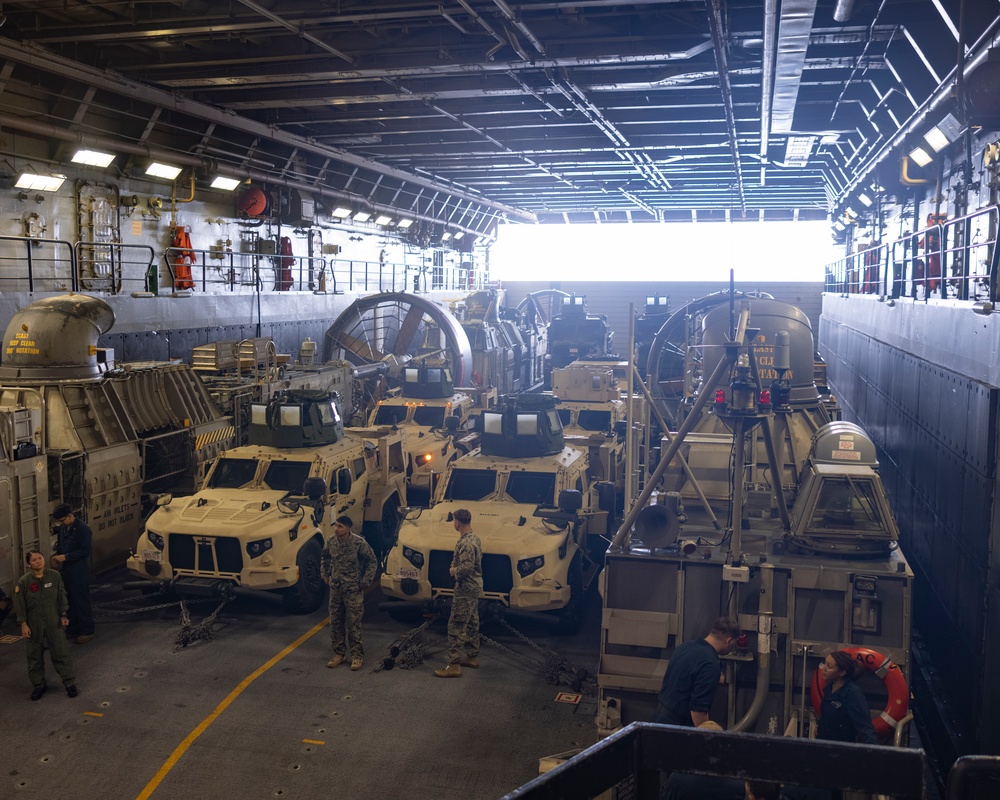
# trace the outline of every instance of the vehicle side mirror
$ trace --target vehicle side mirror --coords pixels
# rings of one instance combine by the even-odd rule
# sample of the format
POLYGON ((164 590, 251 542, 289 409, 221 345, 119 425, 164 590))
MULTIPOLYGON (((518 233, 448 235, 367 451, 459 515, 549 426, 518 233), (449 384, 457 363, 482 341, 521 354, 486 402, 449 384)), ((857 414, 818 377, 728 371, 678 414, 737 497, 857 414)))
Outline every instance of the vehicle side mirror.
POLYGON ((353 484, 353 478, 350 468, 343 467, 337 473, 337 489, 339 494, 344 495, 349 493, 353 484))

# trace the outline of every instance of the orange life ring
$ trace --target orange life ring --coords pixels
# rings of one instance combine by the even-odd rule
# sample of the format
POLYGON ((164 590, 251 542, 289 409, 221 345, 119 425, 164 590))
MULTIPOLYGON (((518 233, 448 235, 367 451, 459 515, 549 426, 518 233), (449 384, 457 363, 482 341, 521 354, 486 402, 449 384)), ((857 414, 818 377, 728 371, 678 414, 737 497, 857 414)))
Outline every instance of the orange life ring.
MULTIPOLYGON (((875 732, 880 737, 887 737, 907 713, 909 700, 909 693, 905 678, 900 668, 886 656, 876 651, 862 647, 844 647, 844 652, 848 653, 866 669, 882 679, 886 687, 888 694, 886 707, 873 721, 875 732)), ((826 683, 818 667, 813 676, 810 689, 811 701, 816 714, 820 714, 821 702, 826 683)))

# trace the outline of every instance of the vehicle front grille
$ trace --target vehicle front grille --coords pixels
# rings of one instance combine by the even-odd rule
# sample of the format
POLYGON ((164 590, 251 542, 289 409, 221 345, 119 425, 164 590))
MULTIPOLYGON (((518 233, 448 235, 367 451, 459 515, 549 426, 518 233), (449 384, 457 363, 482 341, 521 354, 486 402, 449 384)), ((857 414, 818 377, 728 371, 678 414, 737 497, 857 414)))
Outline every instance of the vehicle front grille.
POLYGON ((239 539, 232 537, 217 537, 195 536, 183 534, 171 534, 168 538, 168 558, 173 568, 179 570, 209 573, 239 573, 243 566, 242 552, 239 539))
MULTIPOLYGON (((482 563, 485 592, 494 593, 509 594, 513 584, 511 561, 507 556, 492 554, 483 554, 482 563)), ((431 585, 437 589, 454 589, 454 581, 449 572, 453 556, 453 551, 431 551, 428 572, 431 585)))

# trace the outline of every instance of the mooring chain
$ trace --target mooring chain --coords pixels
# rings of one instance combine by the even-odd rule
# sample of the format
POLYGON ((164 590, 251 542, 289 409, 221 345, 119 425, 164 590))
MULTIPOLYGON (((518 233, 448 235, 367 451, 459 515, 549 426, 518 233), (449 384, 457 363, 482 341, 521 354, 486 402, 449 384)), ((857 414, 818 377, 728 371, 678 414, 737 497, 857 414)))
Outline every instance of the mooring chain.
MULTIPOLYGON (((107 610, 111 607, 135 602, 137 598, 133 596, 129 596, 105 602, 95 606, 97 610, 94 617, 112 617, 133 615, 168 608, 178 607, 181 601, 174 601, 152 605, 148 605, 119 611, 107 610)), ((141 599, 149 600, 161 596, 168 596, 167 588, 162 588, 156 592, 148 595, 144 595, 141 599)), ((189 601, 195 603, 212 602, 213 598, 200 598, 189 601)))
POLYGON ((423 655, 428 644, 421 639, 421 634, 434 622, 439 618, 436 613, 391 645, 389 649, 389 656, 384 659, 374 668, 375 673, 384 669, 391 669, 396 666, 402 669, 412 669, 419 666, 423 663, 423 655))
POLYGON ((231 598, 225 596, 214 611, 201 622, 196 625, 192 625, 190 615, 184 600, 180 600, 181 618, 181 630, 178 634, 175 645, 179 648, 185 647, 197 640, 209 640, 215 637, 214 622, 215 618, 231 598))
MULTIPOLYGON (((570 686, 576 691, 584 691, 589 694, 596 685, 595 679, 589 675, 588 671, 575 666, 564 656, 540 646, 514 627, 506 620, 498 616, 495 620, 512 633, 520 640, 539 653, 545 659, 544 674, 547 682, 551 685, 565 684, 570 686)), ((520 656, 512 650, 490 639, 481 635, 488 642, 508 652, 520 656)))

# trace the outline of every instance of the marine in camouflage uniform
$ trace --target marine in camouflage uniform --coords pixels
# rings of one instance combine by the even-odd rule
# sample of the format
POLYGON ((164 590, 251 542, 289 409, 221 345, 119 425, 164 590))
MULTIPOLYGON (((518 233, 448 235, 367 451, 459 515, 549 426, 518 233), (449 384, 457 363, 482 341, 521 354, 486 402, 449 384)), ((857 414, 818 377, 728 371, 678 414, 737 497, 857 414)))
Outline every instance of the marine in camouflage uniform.
POLYGON ((45 641, 48 645, 50 658, 70 697, 77 696, 73 670, 67 641, 63 629, 68 623, 68 596, 59 572, 45 568, 45 557, 37 551, 28 552, 27 559, 31 569, 20 578, 14 589, 14 607, 17 620, 21 623, 21 633, 27 640, 27 652, 28 674, 34 689, 31 696, 33 700, 38 700, 47 689, 43 657, 45 641))
POLYGON ((327 540, 322 552, 321 575, 330 588, 329 598, 330 632, 334 656, 327 665, 333 667, 343 662, 346 654, 345 632, 350 644, 353 670, 361 669, 364 655, 361 624, 363 613, 363 588, 374 580, 377 564, 375 553, 363 538, 351 532, 352 520, 345 515, 337 518, 334 527, 334 535, 327 540))
POLYGON ((466 508, 454 511, 454 526, 460 534, 455 550, 450 571, 456 582, 448 626, 449 648, 449 664, 446 668, 434 671, 438 677, 460 677, 462 666, 475 668, 479 666, 478 658, 480 641, 479 628, 479 600, 483 594, 482 547, 479 538, 471 530, 471 514, 466 508))

